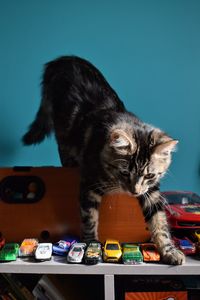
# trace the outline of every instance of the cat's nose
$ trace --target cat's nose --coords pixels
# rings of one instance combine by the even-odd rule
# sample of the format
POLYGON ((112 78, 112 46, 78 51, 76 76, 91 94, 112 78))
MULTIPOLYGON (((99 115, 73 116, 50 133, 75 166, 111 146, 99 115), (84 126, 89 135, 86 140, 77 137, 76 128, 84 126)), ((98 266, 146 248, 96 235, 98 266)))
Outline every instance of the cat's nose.
POLYGON ((131 194, 136 197, 138 195, 135 188, 135 185, 131 185, 131 194))
POLYGON ((137 195, 141 195, 142 193, 142 186, 139 184, 135 184, 134 190, 135 188, 135 192, 137 195))
POLYGON ((136 197, 137 197, 143 194, 144 190, 143 192, 143 188, 142 185, 136 183, 134 187, 132 189, 132 194, 136 197))

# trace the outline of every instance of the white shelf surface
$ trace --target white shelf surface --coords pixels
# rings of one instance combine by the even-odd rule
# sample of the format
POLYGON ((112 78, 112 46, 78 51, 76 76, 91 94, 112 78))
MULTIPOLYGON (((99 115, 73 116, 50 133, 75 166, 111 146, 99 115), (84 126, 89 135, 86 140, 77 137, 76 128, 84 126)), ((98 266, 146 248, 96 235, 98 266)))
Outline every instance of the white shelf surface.
POLYGON ((178 266, 165 265, 160 263, 143 263, 139 265, 125 265, 121 264, 101 263, 97 265, 93 265, 89 266, 82 264, 70 264, 66 262, 66 258, 53 256, 51 261, 39 262, 32 260, 23 260, 19 258, 13 262, 0 262, 0 273, 10 273, 51 274, 81 274, 85 275, 89 274, 104 275, 200 275, 200 261, 193 258, 187 257, 185 264, 178 266))

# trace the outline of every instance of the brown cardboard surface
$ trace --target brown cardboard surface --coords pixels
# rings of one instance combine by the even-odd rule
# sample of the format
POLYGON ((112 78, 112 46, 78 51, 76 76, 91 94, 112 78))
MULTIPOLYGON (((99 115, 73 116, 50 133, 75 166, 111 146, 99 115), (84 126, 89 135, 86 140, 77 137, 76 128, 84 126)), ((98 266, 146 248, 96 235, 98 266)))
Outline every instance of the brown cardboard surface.
POLYGON ((50 234, 50 239, 56 240, 66 233, 80 234, 80 222, 78 196, 79 192, 78 190, 79 174, 77 169, 71 169, 56 167, 38 167, 34 168, 31 168, 30 171, 15 171, 11 168, 0 169, 0 180, 9 175, 22 176, 27 175, 25 176, 35 175, 40 177, 45 182, 45 193, 43 198, 39 202, 30 204, 10 204, 0 201, 0 231, 5 236, 7 241, 19 241, 27 237, 35 237, 40 238, 41 232, 47 230, 50 234))
POLYGON ((150 238, 150 236, 147 225, 144 220, 142 212, 137 199, 126 194, 115 194, 111 195, 107 195, 103 197, 102 202, 100 207, 99 226, 99 237, 102 242, 107 238, 113 238, 117 239, 121 242, 139 242, 148 241, 150 238))
MULTIPOLYGON (((0 199, 0 231, 7 241, 20 241, 28 237, 35 237, 41 239, 41 232, 45 231, 49 232, 51 241, 55 241, 59 239, 65 234, 71 234, 80 235, 79 194, 79 170, 74 168, 52 167, 35 167, 28 170, 22 169, 17 171, 12 168, 0 168, 0 182, 7 176, 30 176, 34 175, 40 177, 45 184, 45 193, 42 199, 38 202, 30 204, 23 203, 13 204, 7 203, 0 199)), ((140 208, 137 199, 131 197, 127 195, 118 195, 108 195, 104 196, 100 207, 99 230, 99 237, 102 242, 107 238, 115 238, 120 240, 120 242, 139 241, 146 241, 150 237, 140 208)))

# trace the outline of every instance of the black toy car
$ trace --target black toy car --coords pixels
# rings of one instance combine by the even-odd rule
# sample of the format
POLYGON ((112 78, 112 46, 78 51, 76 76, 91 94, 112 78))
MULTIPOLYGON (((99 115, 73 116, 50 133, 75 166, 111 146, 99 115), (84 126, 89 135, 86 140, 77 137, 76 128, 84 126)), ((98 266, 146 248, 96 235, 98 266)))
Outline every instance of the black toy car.
POLYGON ((91 265, 96 264, 100 262, 102 262, 102 252, 101 243, 99 242, 93 241, 95 242, 90 242, 85 252, 84 259, 85 264, 91 265))

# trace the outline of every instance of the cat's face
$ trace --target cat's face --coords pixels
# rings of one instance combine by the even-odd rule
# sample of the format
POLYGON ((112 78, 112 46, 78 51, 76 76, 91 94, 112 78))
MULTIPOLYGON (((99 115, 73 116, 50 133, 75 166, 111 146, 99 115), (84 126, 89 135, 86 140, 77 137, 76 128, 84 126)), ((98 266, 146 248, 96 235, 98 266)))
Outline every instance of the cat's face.
POLYGON ((163 132, 158 129, 146 128, 145 127, 137 131, 129 131, 121 129, 114 129, 110 135, 110 142, 106 152, 106 156, 108 161, 108 168, 107 168, 112 175, 113 180, 116 180, 122 190, 130 193, 136 197, 147 193, 150 188, 156 185, 166 172, 171 162, 171 153, 174 149, 178 141, 172 139, 163 132))

